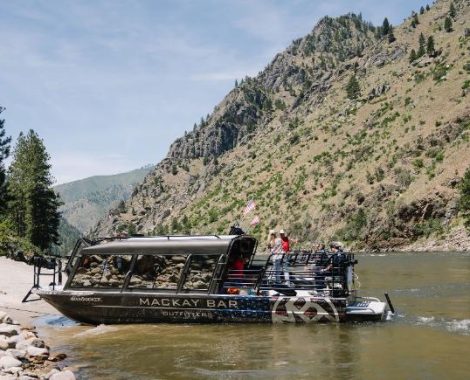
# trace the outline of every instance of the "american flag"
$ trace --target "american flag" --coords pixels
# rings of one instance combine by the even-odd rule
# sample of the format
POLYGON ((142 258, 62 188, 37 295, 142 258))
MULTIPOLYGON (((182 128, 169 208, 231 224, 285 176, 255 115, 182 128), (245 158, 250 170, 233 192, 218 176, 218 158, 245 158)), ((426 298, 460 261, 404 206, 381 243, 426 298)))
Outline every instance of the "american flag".
POLYGON ((243 211, 243 215, 246 215, 252 211, 256 208, 256 204, 254 200, 249 200, 247 204, 243 211))
POLYGON ((254 226, 258 224, 259 222, 260 224, 260 220, 259 216, 255 216, 251 222, 250 223, 251 226, 254 226))

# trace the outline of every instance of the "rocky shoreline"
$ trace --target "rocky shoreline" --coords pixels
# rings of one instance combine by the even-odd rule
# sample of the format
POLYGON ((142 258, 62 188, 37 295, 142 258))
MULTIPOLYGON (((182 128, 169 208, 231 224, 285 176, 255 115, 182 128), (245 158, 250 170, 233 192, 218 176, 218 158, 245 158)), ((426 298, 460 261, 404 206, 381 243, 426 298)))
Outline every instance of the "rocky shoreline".
POLYGON ((13 320, 4 312, 0 310, 0 380, 72 380, 76 379, 75 375, 70 369, 62 368, 59 363, 67 357, 62 353, 51 353, 49 348, 43 340, 39 338, 34 327, 23 326, 13 320))

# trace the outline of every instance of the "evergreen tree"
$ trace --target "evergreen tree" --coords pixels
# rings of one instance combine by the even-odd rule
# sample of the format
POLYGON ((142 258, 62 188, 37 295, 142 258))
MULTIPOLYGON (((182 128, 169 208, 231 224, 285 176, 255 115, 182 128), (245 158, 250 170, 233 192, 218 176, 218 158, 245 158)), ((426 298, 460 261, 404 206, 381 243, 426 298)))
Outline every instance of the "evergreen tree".
POLYGON ((48 248, 53 244, 58 244, 58 230, 60 222, 60 214, 58 210, 61 203, 58 197, 51 188, 53 181, 50 171, 49 156, 42 141, 34 131, 30 130, 27 135, 20 134, 13 155, 13 160, 9 169, 9 176, 8 187, 11 199, 9 203, 9 210, 10 218, 18 235, 26 238, 34 245, 44 250, 48 248))
POLYGON ((382 36, 387 36, 389 34, 390 30, 390 24, 387 18, 384 18, 383 24, 382 25, 381 32, 382 36))
POLYGON ((450 17, 446 17, 444 24, 444 28, 446 32, 451 32, 453 30, 452 27, 452 21, 450 17))
POLYGON ((459 207, 463 214, 466 227, 470 229, 470 168, 467 169, 462 179, 460 186, 460 196, 459 207))
POLYGON ((456 14, 456 10, 455 6, 453 2, 451 2, 450 5, 449 12, 449 16, 453 19, 455 18, 456 14))
MULTIPOLYGON (((7 199, 6 176, 5 160, 8 158, 10 151, 10 147, 11 137, 5 137, 6 133, 4 127, 4 119, 0 119, 0 216, 2 216, 6 210, 7 199)), ((4 108, 0 106, 0 115, 4 110, 4 108)))
POLYGON ((350 99, 357 99, 361 94, 359 83, 355 75, 352 75, 347 85, 346 86, 347 97, 350 99))
POLYGON ((427 3, 426 7, 426 11, 429 11, 430 9, 430 7, 427 3))
POLYGON ((423 34, 424 33, 420 33, 419 40, 419 48, 417 54, 418 58, 423 56, 426 52, 426 40, 423 34))
POLYGON ((421 16, 423 13, 424 15, 425 10, 423 6, 421 6, 420 11, 421 16))
POLYGON ((433 56, 435 53, 434 39, 433 36, 429 36, 427 42, 427 46, 426 51, 429 56, 433 56))
POLYGON ((418 58, 415 50, 413 49, 412 48, 409 58, 409 62, 411 63, 417 59, 418 58))
POLYGON ((390 26, 388 36, 388 42, 390 43, 394 43, 392 42, 396 41, 396 39, 393 32, 393 27, 390 26))
POLYGON ((416 25, 420 24, 419 20, 418 15, 417 13, 413 13, 413 21, 415 25, 416 25))

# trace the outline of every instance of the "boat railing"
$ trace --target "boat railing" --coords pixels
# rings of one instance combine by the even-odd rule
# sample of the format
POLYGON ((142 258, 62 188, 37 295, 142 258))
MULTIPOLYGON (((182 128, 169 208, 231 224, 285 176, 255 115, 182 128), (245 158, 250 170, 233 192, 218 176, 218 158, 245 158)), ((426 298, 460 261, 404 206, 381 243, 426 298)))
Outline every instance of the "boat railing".
POLYGON ((336 296, 347 296, 351 290, 348 281, 347 268, 351 267, 355 264, 354 255, 348 253, 344 255, 344 259, 338 263, 331 259, 333 255, 304 251, 285 254, 274 254, 270 255, 265 265, 263 277, 258 285, 259 291, 267 291, 272 290, 286 293, 287 289, 294 290, 301 290, 310 291, 316 294, 324 294, 336 296))
POLYGON ((226 279, 223 284, 223 288, 228 292, 228 289, 236 288, 241 289, 257 289, 263 277, 264 269, 254 269, 238 270, 230 269, 227 274, 226 279))

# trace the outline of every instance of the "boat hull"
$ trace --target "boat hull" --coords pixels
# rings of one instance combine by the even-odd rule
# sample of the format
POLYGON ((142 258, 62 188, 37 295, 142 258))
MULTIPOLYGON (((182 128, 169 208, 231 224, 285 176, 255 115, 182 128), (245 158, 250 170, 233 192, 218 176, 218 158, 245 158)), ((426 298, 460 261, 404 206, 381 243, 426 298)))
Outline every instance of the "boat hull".
POLYGON ((346 308, 346 299, 342 298, 317 297, 311 296, 257 296, 182 294, 165 294, 102 292, 52 291, 38 291, 39 295, 63 314, 70 318, 83 323, 94 324, 171 323, 312 323, 343 322, 347 321, 346 308))

